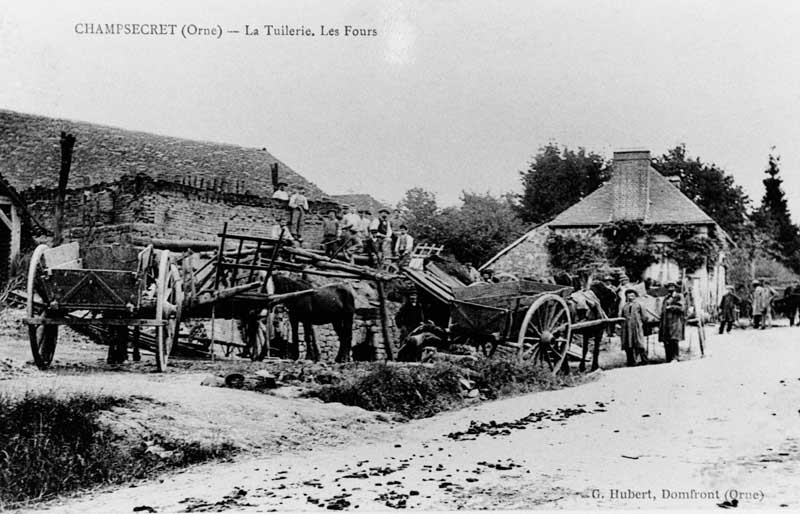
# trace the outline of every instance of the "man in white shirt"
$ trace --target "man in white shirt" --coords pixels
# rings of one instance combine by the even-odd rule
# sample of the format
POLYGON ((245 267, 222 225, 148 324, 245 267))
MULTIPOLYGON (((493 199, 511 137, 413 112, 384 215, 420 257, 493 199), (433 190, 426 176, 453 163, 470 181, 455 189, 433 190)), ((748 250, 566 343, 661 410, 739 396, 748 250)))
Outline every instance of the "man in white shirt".
POLYGON ((286 223, 285 219, 280 219, 276 224, 272 226, 271 231, 271 238, 276 239, 276 240, 282 237, 283 244, 287 246, 294 246, 294 239, 286 223))
POLYGON ((278 182, 277 187, 279 188, 273 192, 272 198, 284 201, 289 201, 289 195, 286 189, 288 185, 286 182, 278 182))
POLYGON ((302 242, 302 231, 305 216, 309 209, 307 198, 305 196, 305 187, 301 187, 289 198, 289 202, 288 206, 291 213, 290 224, 290 229, 297 240, 302 242))
POLYGON ((385 257, 391 253, 392 227, 389 219, 390 211, 384 208, 379 210, 379 216, 372 221, 369 228, 370 233, 375 242, 375 248, 378 254, 379 261, 382 261, 385 257))
POLYGON ((342 222, 342 227, 351 226, 358 227, 361 221, 360 217, 355 211, 354 206, 345 204, 343 205, 342 222))
POLYGON ((395 253, 400 261, 406 256, 410 254, 413 249, 414 244, 413 237, 407 233, 407 227, 405 224, 401 224, 398 229, 398 235, 395 246, 395 253))

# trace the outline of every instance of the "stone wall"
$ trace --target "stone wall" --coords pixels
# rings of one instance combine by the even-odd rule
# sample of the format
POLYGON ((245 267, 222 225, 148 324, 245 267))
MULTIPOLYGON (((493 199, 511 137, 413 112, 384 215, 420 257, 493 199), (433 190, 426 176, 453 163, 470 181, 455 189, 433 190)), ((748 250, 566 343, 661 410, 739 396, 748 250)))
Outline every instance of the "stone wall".
MULTIPOLYGON (((65 238, 107 242, 119 241, 126 236, 138 236, 146 238, 185 239, 207 241, 216 241, 225 221, 229 232, 259 236, 269 236, 272 227, 280 217, 288 219, 288 210, 285 202, 243 193, 199 188, 192 185, 155 180, 143 175, 128 177, 111 184, 97 184, 83 188, 70 189, 67 194, 64 212, 65 238)), ((39 188, 26 191, 23 195, 31 211, 44 226, 52 230, 56 190, 39 188)), ((305 220, 303 235, 306 247, 315 248, 321 241, 322 217, 328 209, 338 208, 338 204, 325 201, 311 201, 310 211, 305 220)))
POLYGON ((489 266, 496 273, 512 273, 520 277, 533 277, 542 279, 550 275, 549 257, 545 244, 546 239, 551 230, 546 224, 538 227, 527 233, 525 239, 489 266))

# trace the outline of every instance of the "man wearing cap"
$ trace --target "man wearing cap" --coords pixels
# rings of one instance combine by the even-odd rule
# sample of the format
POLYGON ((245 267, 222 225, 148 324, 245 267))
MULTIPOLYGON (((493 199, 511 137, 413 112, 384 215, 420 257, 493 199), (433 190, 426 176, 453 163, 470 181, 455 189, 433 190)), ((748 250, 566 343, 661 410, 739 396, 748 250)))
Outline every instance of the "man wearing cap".
POLYGON ((296 239, 302 242, 302 230, 304 223, 305 216, 309 209, 308 201, 305 195, 305 187, 300 187, 297 192, 291 195, 288 206, 291 212, 290 227, 296 239))
POLYGON ((289 202, 289 195, 286 189, 288 186, 287 182, 281 181, 277 183, 277 189, 273 192, 272 198, 275 199, 289 202))
POLYGON ((360 222, 360 216, 356 212, 354 206, 346 204, 343 206, 342 217, 342 226, 357 226, 360 222))
POLYGON ((322 229, 323 235, 322 245, 326 255, 331 256, 335 253, 336 248, 336 243, 340 236, 340 225, 338 220, 336 217, 336 209, 329 209, 326 217, 323 221, 322 229))
POLYGON ((684 339, 685 329, 685 307, 683 297, 675 283, 670 283, 666 285, 669 293, 664 299, 662 307, 659 331, 659 341, 664 342, 666 362, 679 361, 679 342, 684 339))
POLYGON ((375 247, 377 251, 379 261, 382 261, 385 257, 391 253, 390 249, 392 233, 392 228, 389 218, 390 210, 383 208, 379 210, 379 217, 372 220, 369 229, 371 235, 375 242, 375 247))
POLYGON ((363 243, 360 237, 358 228, 352 225, 347 225, 342 228, 342 235, 340 247, 343 255, 350 263, 354 263, 354 255, 363 249, 363 243))
POLYGON ((625 293, 626 302, 621 306, 619 316, 623 318, 621 334, 621 345, 626 354, 627 360, 627 366, 632 366, 636 365, 636 357, 638 356, 641 364, 647 364, 648 360, 645 343, 644 326, 644 321, 645 315, 643 306, 637 301, 638 293, 635 289, 628 289, 625 293))
POLYGON ((730 331, 736 318, 736 309, 740 303, 739 297, 735 294, 733 286, 729 285, 726 293, 722 298, 719 306, 720 320, 719 334, 723 334, 723 332, 730 332, 730 331))
POLYGON ((398 236, 395 244, 394 253, 400 261, 412 252, 414 245, 413 237, 407 233, 407 227, 405 224, 401 224, 398 229, 398 236))

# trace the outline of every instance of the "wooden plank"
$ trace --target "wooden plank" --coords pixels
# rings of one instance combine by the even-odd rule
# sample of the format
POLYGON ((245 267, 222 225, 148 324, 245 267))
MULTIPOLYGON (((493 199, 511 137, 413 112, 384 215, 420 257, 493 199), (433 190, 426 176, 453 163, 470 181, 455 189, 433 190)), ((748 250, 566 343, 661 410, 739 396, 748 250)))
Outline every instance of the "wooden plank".
POLYGON ((78 242, 72 242, 48 249, 43 254, 43 262, 45 267, 51 269, 58 268, 60 264, 80 259, 80 251, 78 242))
POLYGON ((11 221, 1 209, 0 212, 0 221, 1 221, 7 226, 9 230, 11 230, 13 226, 11 221))
POLYGON ((43 317, 25 318, 25 323, 33 325, 74 325, 83 326, 87 325, 106 326, 164 326, 169 322, 165 320, 157 321, 154 319, 116 318, 86 318, 64 317, 53 318, 41 316, 43 317))
POLYGON ((391 361, 393 360, 393 355, 388 327, 388 313, 385 293, 382 281, 375 281, 380 305, 380 316, 383 340, 386 356, 386 360, 391 361))

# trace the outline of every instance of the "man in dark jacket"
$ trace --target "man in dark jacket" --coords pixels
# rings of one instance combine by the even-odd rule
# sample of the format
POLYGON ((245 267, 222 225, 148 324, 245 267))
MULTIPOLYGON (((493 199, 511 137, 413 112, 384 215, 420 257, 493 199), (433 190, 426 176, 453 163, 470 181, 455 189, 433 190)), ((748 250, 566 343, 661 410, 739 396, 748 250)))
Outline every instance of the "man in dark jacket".
POLYGON ((659 341, 663 342, 665 347, 666 362, 679 361, 679 342, 684 339, 685 329, 685 305, 683 297, 676 283, 671 283, 666 286, 670 294, 664 299, 662 308, 659 331, 659 341))
MULTIPOLYGON (((784 296, 785 302, 786 314, 789 320, 790 326, 794 326, 795 317, 800 309, 800 281, 795 281, 793 285, 786 288, 784 296)), ((800 326, 800 320, 798 320, 798 326, 800 326)))
POLYGON ((723 332, 730 332, 733 324, 736 319, 736 309, 740 303, 740 299, 734 292, 733 286, 728 286, 726 294, 722 298, 719 308, 720 314, 720 319, 719 334, 723 334, 723 332))

